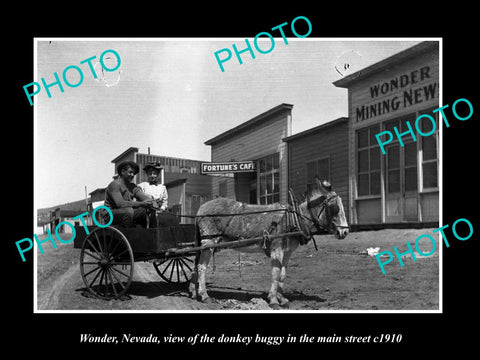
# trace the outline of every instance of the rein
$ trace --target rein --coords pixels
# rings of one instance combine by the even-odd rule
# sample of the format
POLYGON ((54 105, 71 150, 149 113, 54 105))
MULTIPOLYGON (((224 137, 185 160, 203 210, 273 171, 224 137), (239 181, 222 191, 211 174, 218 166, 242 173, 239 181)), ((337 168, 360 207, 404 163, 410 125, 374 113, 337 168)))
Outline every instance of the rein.
MULTIPOLYGON (((284 212, 287 216, 287 223, 290 227, 287 232, 294 231, 299 231, 303 233, 303 237, 307 242, 310 240, 314 240, 313 235, 304 227, 304 220, 312 222, 319 233, 326 232, 332 235, 335 231, 335 228, 348 228, 348 226, 342 226, 334 224, 328 207, 329 202, 338 197, 337 193, 328 197, 321 196, 311 201, 307 198, 307 207, 310 217, 304 215, 298 207, 296 200, 292 193, 290 193, 293 209, 288 207, 277 209, 252 211, 232 214, 228 213, 196 215, 176 215, 182 217, 193 218, 197 220, 200 218, 217 217, 233 217, 237 216, 257 214, 277 212, 284 212), (320 216, 325 211, 330 224, 334 227, 322 225, 319 220, 320 216), (317 207, 320 202, 320 210, 316 217, 312 209, 317 207), (293 215, 293 226, 291 226, 288 216, 289 213, 293 215)), ((212 238, 220 235, 219 233, 214 235, 205 235, 201 238, 212 238)), ((317 248, 315 241, 314 242, 315 248, 317 248)))

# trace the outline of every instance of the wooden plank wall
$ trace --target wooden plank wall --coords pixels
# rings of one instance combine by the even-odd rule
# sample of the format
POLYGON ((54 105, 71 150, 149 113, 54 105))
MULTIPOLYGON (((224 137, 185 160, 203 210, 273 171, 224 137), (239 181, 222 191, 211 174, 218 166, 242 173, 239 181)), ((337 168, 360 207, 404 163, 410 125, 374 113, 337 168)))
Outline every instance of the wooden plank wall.
POLYGON ((337 124, 289 141, 288 143, 290 160, 289 165, 289 178, 290 186, 296 194, 303 193, 307 190, 306 179, 306 163, 310 161, 329 156, 330 158, 330 169, 331 179, 329 179, 335 192, 341 197, 347 219, 349 207, 348 198, 348 122, 346 121, 337 124))
MULTIPOLYGON (((276 115, 271 118, 244 130, 216 144, 212 144, 212 162, 218 162, 229 161, 233 159, 237 161, 250 160, 256 160, 268 155, 278 152, 280 153, 281 201, 286 201, 287 197, 287 184, 286 180, 287 164, 286 144, 281 139, 290 135, 288 123, 290 114, 283 112, 276 115)), ((227 181, 227 189, 228 197, 234 198, 235 190, 235 183, 234 178, 213 177, 212 181, 213 185, 212 188, 213 197, 219 194, 219 186, 220 182, 227 181)))
MULTIPOLYGON (((437 48, 433 48, 423 53, 418 54, 398 64, 388 66, 381 71, 375 74, 355 83, 348 89, 350 126, 348 131, 349 135, 348 145, 349 153, 351 189, 349 201, 352 207, 352 222, 356 224, 359 220, 356 211, 369 211, 364 209, 358 209, 358 202, 363 200, 356 198, 356 190, 357 185, 356 176, 356 131, 362 128, 412 114, 418 115, 420 111, 431 108, 437 108, 439 104, 440 81, 439 74, 439 54, 437 48), (357 121, 357 110, 383 101, 391 101, 395 98, 399 103, 398 110, 383 111, 375 116, 371 116, 367 119, 357 121), (399 79, 403 76, 409 76, 409 82, 406 86, 391 90, 384 94, 379 91, 378 96, 372 96, 372 87, 386 83, 391 83, 392 79, 399 79), (419 90, 419 97, 411 105, 405 98, 405 92, 409 94, 419 90), (428 77, 421 77, 423 67, 428 67, 428 77), (427 96, 425 89, 434 89, 433 97, 427 96)), ((371 214, 365 214, 367 219, 372 218, 382 221, 378 216, 376 208, 371 214)), ((383 198, 379 197, 378 206, 382 207, 383 198)), ((365 204, 374 202, 368 198, 365 204)), ((426 220, 433 218, 427 216, 426 220)), ((382 157, 382 163, 386 159, 382 157)))

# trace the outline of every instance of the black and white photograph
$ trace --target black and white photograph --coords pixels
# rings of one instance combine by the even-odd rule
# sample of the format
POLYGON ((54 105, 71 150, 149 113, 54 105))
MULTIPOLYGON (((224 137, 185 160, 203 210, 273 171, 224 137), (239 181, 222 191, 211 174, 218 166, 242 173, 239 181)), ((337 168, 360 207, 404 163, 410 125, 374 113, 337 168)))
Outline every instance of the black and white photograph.
POLYGON ((414 240, 439 228, 440 153, 438 112, 441 83, 439 68, 441 45, 440 39, 329 39, 302 38, 284 39, 265 35, 263 41, 191 39, 37 39, 36 43, 38 92, 34 97, 37 129, 36 176, 39 251, 36 255, 37 311, 182 311, 441 311, 439 284, 440 265, 437 239, 414 240), (217 53, 234 54, 220 69, 217 53), (408 132, 407 122, 427 137, 408 132))

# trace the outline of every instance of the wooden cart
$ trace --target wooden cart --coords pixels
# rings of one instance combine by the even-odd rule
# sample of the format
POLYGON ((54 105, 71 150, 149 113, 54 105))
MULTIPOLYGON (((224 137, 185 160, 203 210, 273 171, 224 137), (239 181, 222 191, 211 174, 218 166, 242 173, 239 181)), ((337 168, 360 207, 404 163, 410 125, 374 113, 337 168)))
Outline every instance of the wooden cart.
MULTIPOLYGON (((184 283, 190 280, 195 264, 195 257, 200 251, 213 248, 230 248, 246 246, 265 240, 265 236, 246 239, 238 239, 238 241, 201 246, 196 224, 180 224, 176 226, 147 229, 143 228, 125 228, 117 226, 100 227, 88 226, 88 234, 84 227, 76 227, 76 235, 73 247, 81 249, 80 260, 80 269, 83 280, 88 290, 98 298, 107 299, 116 299, 125 294, 128 290, 133 278, 134 268, 134 263, 141 261, 152 261, 157 272, 163 280, 173 283, 184 283)), ((272 236, 267 235, 270 239, 291 236, 305 235, 301 232, 293 232, 272 236)))

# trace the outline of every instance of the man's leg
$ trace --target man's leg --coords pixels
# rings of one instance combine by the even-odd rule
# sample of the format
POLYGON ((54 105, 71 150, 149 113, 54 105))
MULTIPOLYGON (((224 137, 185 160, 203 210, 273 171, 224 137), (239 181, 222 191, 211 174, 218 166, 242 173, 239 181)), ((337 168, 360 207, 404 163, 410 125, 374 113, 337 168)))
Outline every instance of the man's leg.
POLYGON ((113 216, 113 220, 112 225, 119 225, 123 227, 130 227, 134 226, 134 209, 131 207, 125 207, 127 208, 111 209, 113 216))

